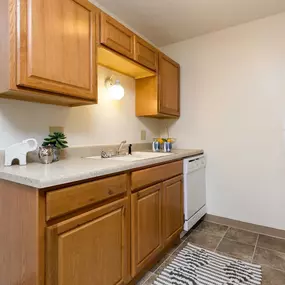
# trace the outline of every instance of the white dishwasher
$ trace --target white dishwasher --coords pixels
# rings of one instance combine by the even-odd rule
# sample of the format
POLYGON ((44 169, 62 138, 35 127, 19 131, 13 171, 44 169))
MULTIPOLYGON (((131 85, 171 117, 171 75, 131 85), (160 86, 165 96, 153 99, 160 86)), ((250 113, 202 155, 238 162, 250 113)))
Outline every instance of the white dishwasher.
POLYGON ((183 165, 184 187, 184 231, 189 231, 206 213, 206 186, 205 175, 206 161, 204 155, 201 155, 193 157, 187 158, 183 160, 183 165))

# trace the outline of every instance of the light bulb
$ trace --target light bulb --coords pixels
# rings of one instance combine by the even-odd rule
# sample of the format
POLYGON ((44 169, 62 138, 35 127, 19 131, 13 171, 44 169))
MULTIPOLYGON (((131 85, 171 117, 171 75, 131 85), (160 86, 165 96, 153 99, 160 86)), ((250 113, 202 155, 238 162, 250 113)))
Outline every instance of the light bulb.
POLYGON ((116 100, 121 100, 124 96, 124 89, 121 85, 119 80, 116 80, 114 85, 113 83, 113 85, 109 87, 108 91, 110 95, 111 99, 116 100))

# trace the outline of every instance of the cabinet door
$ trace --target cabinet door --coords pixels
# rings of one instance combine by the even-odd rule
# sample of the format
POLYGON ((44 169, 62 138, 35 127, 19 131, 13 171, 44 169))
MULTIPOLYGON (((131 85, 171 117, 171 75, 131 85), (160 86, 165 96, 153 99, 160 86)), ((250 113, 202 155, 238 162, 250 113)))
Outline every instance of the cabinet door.
POLYGON ((157 184, 157 185, 147 188, 136 193, 132 194, 131 206, 132 210, 131 218, 132 222, 132 276, 134 276, 153 258, 157 255, 162 248, 162 221, 161 217, 162 213, 162 207, 161 184, 157 184))
POLYGON ((160 52, 159 59, 159 112, 167 115, 178 116, 180 115, 180 93, 179 89, 180 83, 180 66, 175 62, 168 57, 161 53, 160 52))
POLYGON ((165 247, 168 243, 170 243, 176 238, 177 238, 182 230, 183 222, 183 179, 181 175, 172 179, 163 182, 163 233, 164 243, 165 247))
POLYGON ((91 211, 76 217, 47 228, 47 275, 46 285, 112 285, 124 284, 128 274, 128 254, 129 250, 127 246, 129 242, 127 235, 128 230, 127 199, 123 199, 118 201, 91 211))
POLYGON ((17 52, 17 85, 67 95, 97 101, 97 78, 96 55, 95 19, 96 15, 92 10, 92 5, 88 1, 78 0, 20 0, 17 19, 18 23, 17 52))
POLYGON ((121 54, 133 59, 134 57, 134 33, 121 24, 111 17, 101 11, 100 41, 102 44, 108 47, 121 54))
POLYGON ((151 45, 139 37, 137 36, 135 36, 135 60, 141 64, 151 69, 156 70, 157 70, 158 56, 158 51, 151 45))

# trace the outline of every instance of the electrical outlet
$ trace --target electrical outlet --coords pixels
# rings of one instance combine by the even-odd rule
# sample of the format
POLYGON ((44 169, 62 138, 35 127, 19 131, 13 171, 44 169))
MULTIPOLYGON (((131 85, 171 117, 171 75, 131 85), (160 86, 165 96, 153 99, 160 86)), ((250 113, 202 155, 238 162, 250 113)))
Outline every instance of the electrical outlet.
POLYGON ((141 130, 141 140, 146 140, 146 130, 141 130))
POLYGON ((49 129, 49 133, 51 134, 55 132, 60 132, 64 133, 64 127, 60 126, 50 126, 49 129))

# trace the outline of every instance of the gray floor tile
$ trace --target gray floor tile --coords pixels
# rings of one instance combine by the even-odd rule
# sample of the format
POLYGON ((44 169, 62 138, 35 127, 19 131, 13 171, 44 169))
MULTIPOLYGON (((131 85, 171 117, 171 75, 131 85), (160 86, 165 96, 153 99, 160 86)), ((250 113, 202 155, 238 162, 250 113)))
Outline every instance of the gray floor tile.
POLYGON ((257 241, 258 235, 257 233, 253 233, 248 231, 243 230, 234 228, 229 228, 225 236, 225 238, 231 239, 239 242, 251 245, 255 245, 257 241))
POLYGON ((186 239, 181 239, 180 241, 175 244, 168 250, 167 254, 171 255, 184 241, 186 239))
POLYGON ((192 228, 192 230, 195 230, 199 225, 200 227, 200 224, 204 222, 203 218, 197 222, 192 228))
POLYGON ((137 285, 141 285, 145 283, 146 280, 150 278, 153 274, 152 272, 148 272, 137 282, 136 283, 137 285))
POLYGON ((284 272, 277 270, 264 266, 262 268, 262 272, 263 278, 262 285, 284 285, 285 283, 285 272, 284 272))
POLYGON ((260 235, 259 237, 257 246, 259 247, 263 247, 265 248, 274 250, 279 251, 285 253, 285 239, 281 239, 264 235, 260 235))
POLYGON ((182 238, 183 241, 190 235, 193 230, 194 229, 192 229, 188 231, 182 238))
POLYGON ((221 240, 221 237, 211 234, 207 232, 201 231, 193 231, 185 241, 185 242, 189 242, 201 247, 211 250, 215 250, 215 249, 221 240))
POLYGON ((237 259, 243 261, 250 263, 251 263, 252 259, 252 257, 250 256, 242 255, 238 257, 224 252, 220 252, 216 250, 215 252, 221 255, 228 257, 237 259))
POLYGON ((142 285, 152 285, 155 280, 158 276, 156 274, 152 274, 149 278, 150 279, 147 279, 145 283, 142 285))
POLYGON ((244 244, 242 243, 224 238, 219 245, 216 250, 217 252, 229 254, 229 255, 234 257, 236 258, 245 259, 252 258, 255 246, 244 244))
POLYGON ((267 249, 257 247, 255 253, 253 260, 253 262, 262 265, 266 265, 273 268, 285 271, 285 254, 280 252, 274 251, 267 249))
MULTIPOLYGON (((204 221, 202 221, 193 229, 177 244, 170 248, 168 254, 167 254, 136 284, 141 285, 151 285, 157 277, 175 258, 180 250, 182 250, 187 244, 189 242, 212 251, 215 251, 220 254, 230 257, 239 259, 244 261, 251 262, 258 234, 234 228, 229 228, 226 226, 204 221)), ((263 271, 263 280, 262 285, 285 285, 285 240, 262 235, 260 235, 258 239, 258 245, 255 252, 253 262, 262 265, 263 271)))
POLYGON ((154 273, 158 275, 175 259, 175 256, 171 255, 173 256, 170 256, 170 258, 168 258, 165 262, 160 265, 154 273))
POLYGON ((151 272, 155 272, 159 266, 167 260, 170 256, 171 255, 168 254, 164 255, 161 259, 157 261, 155 265, 151 268, 151 272))
POLYGON ((224 235, 228 229, 228 226, 218 224, 205 221, 201 222, 196 228, 197 231, 204 231, 221 237, 224 236, 224 235))
POLYGON ((177 247, 177 248, 172 254, 172 256, 176 256, 187 244, 188 243, 186 240, 185 242, 181 243, 179 247, 177 247))

